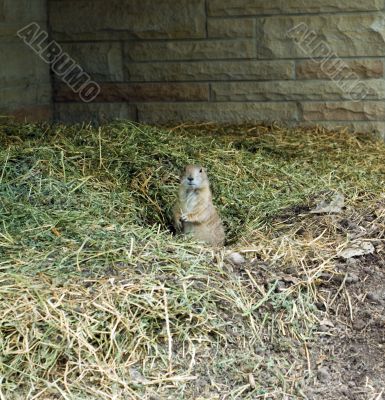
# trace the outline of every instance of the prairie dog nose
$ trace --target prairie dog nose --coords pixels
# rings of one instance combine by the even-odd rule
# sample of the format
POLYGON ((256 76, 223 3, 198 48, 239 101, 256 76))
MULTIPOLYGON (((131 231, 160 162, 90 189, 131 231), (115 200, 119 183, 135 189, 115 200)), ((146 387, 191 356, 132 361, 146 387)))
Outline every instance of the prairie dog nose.
POLYGON ((188 181, 191 182, 195 179, 192 177, 188 177, 188 181))

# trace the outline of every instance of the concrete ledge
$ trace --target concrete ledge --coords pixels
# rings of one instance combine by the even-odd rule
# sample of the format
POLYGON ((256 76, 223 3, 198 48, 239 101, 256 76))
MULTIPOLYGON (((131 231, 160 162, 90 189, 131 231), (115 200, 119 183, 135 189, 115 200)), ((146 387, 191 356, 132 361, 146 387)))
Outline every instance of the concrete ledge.
POLYGON ((18 108, 11 111, 0 111, 1 116, 7 116, 16 121, 21 122, 35 122, 48 121, 52 121, 53 117, 53 111, 51 103, 46 105, 34 106, 27 106, 18 108))
POLYGON ((57 103, 55 106, 55 111, 54 115, 56 120, 66 123, 74 124, 75 123, 91 123, 98 124, 107 122, 116 119, 121 119, 136 120, 136 107, 125 103, 57 103))
POLYGON ((139 122, 158 124, 162 124, 172 122, 209 122, 232 123, 239 123, 269 121, 298 121, 298 116, 297 105, 294 103, 277 103, 270 102, 266 103, 160 103, 138 104, 138 118, 139 122))
MULTIPOLYGON (((101 91, 97 98, 93 101, 98 102, 129 102, 170 101, 209 101, 209 84, 168 83, 145 83, 141 84, 119 83, 105 83, 100 85, 101 91)), ((60 102, 66 102, 70 101, 74 102, 79 101, 79 96, 65 85, 61 84, 55 92, 55 101, 60 102)))

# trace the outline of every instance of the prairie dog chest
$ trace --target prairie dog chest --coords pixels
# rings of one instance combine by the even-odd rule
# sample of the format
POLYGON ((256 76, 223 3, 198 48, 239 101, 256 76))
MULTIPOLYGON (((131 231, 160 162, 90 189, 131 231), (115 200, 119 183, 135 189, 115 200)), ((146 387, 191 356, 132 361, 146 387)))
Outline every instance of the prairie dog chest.
POLYGON ((183 212, 186 213, 190 213, 194 210, 197 205, 198 201, 198 196, 196 192, 194 191, 190 191, 192 192, 187 192, 183 206, 183 212))

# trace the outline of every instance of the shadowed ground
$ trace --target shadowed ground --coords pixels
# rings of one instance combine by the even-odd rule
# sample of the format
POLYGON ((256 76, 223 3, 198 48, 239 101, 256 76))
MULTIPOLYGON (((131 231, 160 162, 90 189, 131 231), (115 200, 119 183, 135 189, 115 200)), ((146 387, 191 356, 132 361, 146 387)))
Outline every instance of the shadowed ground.
POLYGON ((384 181, 385 144, 368 136, 318 130, 298 130, 272 126, 231 126, 199 125, 164 128, 118 123, 96 129, 86 126, 71 127, 2 123, 0 127, 0 301, 1 397, 8 399, 122 399, 286 399, 381 399, 384 382, 384 302, 385 298, 384 241, 385 218, 384 181), (228 246, 220 255, 187 239, 173 236, 170 230, 170 211, 175 199, 180 168, 188 162, 207 166, 216 203, 227 228, 228 246), (321 200, 330 201, 338 192, 346 198, 343 208, 336 214, 311 214, 321 200), (345 249, 364 243, 373 244, 371 254, 348 258, 341 257, 345 249), (236 266, 227 260, 227 250, 242 252, 246 262, 236 266))

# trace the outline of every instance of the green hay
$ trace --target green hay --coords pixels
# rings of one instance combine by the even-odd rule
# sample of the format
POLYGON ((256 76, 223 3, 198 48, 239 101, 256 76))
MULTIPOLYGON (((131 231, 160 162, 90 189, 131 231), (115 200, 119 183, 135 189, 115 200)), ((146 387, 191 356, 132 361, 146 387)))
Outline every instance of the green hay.
POLYGON ((2 274, 0 288, 1 315, 0 338, 0 398, 52 398, 56 395, 70 399, 155 398, 170 395, 174 398, 214 398, 220 394, 235 398, 279 397, 285 394, 300 396, 308 365, 293 342, 304 343, 311 334, 318 315, 315 309, 317 274, 329 267, 334 247, 321 242, 318 248, 296 240, 297 229, 283 223, 282 218, 289 209, 310 207, 321 193, 338 190, 346 196, 348 207, 370 208, 383 193, 385 144, 369 137, 313 130, 296 130, 277 127, 221 127, 209 125, 163 129, 126 123, 117 123, 97 129, 87 126, 70 127, 21 124, 6 124, 0 125, 0 268, 2 274), (246 273, 236 274, 224 260, 224 254, 215 254, 198 244, 171 234, 170 213, 177 190, 179 172, 186 163, 201 163, 207 167, 216 203, 227 227, 228 247, 252 248, 256 257, 246 273), (277 292, 274 274, 289 268, 306 269, 301 283, 284 293, 277 292), (253 275, 267 264, 272 274, 268 281, 261 282, 253 275), (250 387, 248 375, 253 374, 257 387, 250 387))

